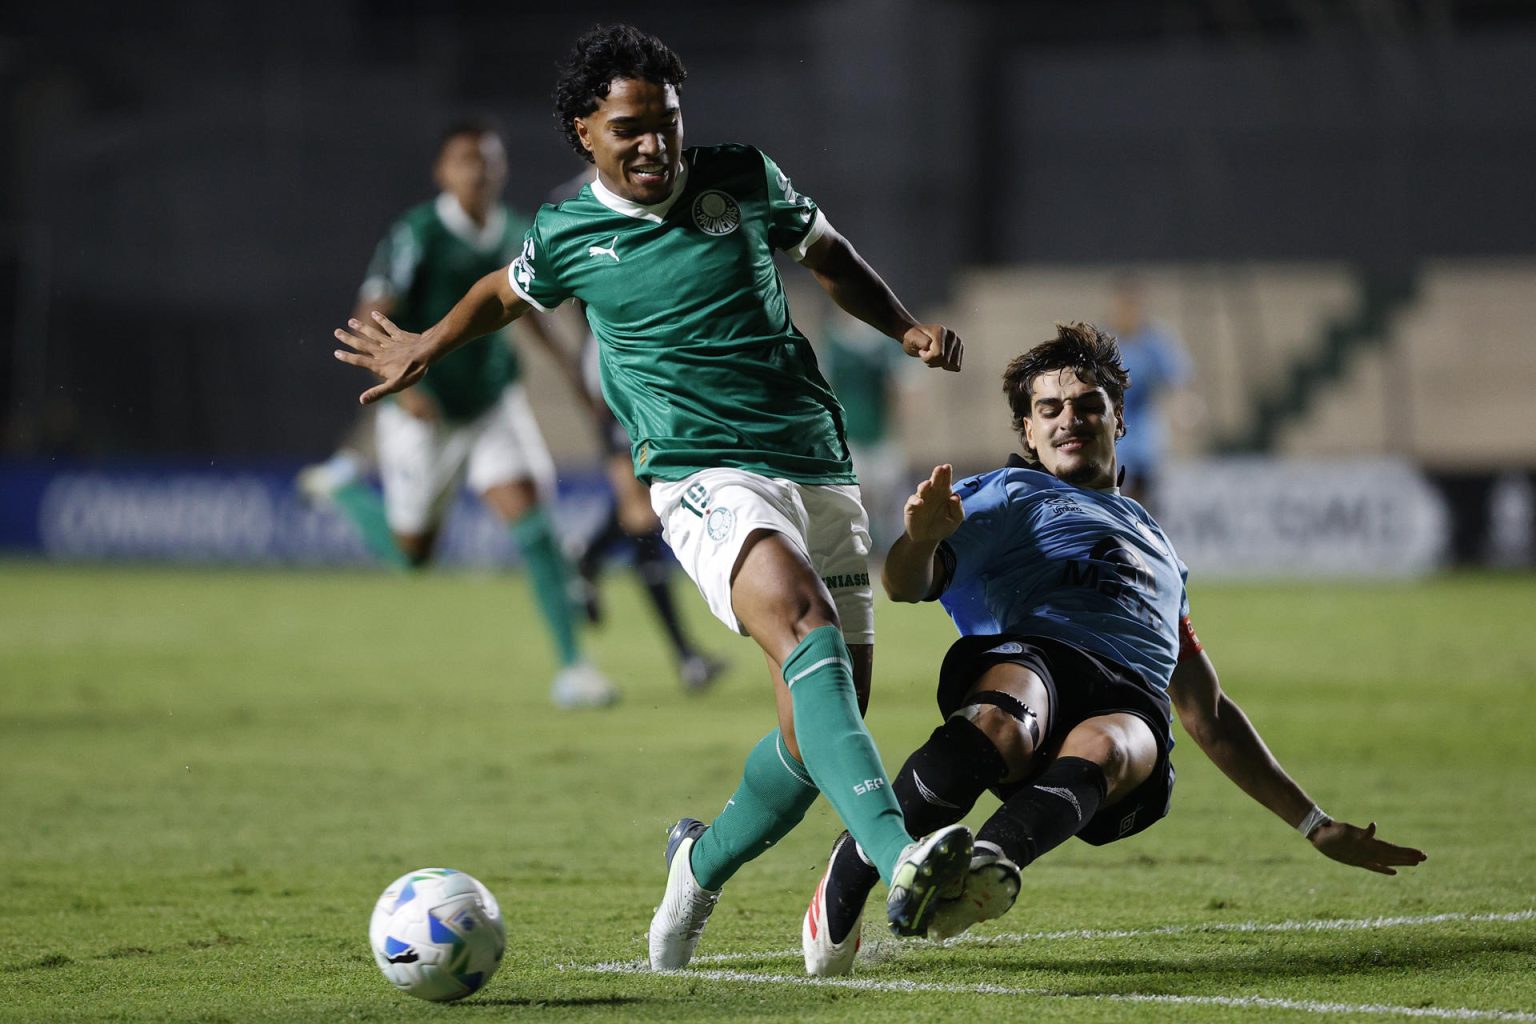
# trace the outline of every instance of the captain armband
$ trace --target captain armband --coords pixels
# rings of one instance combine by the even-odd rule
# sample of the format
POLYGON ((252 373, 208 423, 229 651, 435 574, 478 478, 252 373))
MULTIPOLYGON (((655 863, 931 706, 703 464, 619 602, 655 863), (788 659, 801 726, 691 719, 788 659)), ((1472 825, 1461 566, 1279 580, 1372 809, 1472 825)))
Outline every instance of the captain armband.
POLYGON ((1203 646, 1193 628, 1190 618, 1186 615, 1180 618, 1178 627, 1179 645, 1177 661, 1181 662, 1197 656, 1203 651, 1203 646))

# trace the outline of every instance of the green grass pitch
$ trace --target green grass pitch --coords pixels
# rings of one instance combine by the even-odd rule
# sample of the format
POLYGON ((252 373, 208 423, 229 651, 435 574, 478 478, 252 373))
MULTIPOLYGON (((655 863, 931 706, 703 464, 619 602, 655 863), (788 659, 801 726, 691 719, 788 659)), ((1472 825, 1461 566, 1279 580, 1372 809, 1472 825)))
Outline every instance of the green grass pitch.
MULTIPOLYGON (((264 573, 78 568, 9 561, 0 577, 0 1021, 274 1021, 1079 1021, 1536 1020, 1536 585, 1529 576, 1457 576, 1415 584, 1200 586, 1192 594, 1196 624, 1223 678, 1282 760, 1328 811, 1429 851, 1429 863, 1391 879, 1334 864, 1235 789, 1182 737, 1173 814, 1148 832, 1108 849, 1070 843, 1029 869, 1016 910, 946 948, 892 939, 871 919, 861 969, 848 984, 809 983, 798 960, 799 919, 838 826, 822 804, 793 835, 731 881, 689 971, 664 977, 638 971, 649 916, 661 892, 663 831, 680 814, 711 818, 733 788, 744 752, 773 722, 761 656, 710 619, 688 589, 688 612, 700 635, 735 666, 712 693, 684 696, 631 579, 609 579, 610 624, 590 640, 596 661, 624 686, 625 702, 610 711, 561 714, 547 703, 550 658, 521 579, 496 575, 264 573), (401 872, 429 865, 471 871, 497 894, 508 920, 509 958, 485 991, 459 1005, 429 1006, 394 992, 371 964, 365 926, 376 894, 401 872)), ((951 631, 939 608, 882 605, 872 729, 892 770, 935 724, 931 678, 951 631)))

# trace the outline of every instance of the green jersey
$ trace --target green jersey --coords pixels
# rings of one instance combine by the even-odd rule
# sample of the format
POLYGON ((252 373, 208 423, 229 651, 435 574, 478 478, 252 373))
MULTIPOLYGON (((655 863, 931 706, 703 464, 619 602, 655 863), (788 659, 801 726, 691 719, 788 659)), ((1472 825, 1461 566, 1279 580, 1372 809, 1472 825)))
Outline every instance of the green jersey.
POLYGON ((593 181, 570 200, 540 209, 509 274, 513 289, 537 309, 548 310, 573 297, 582 301, 600 352, 600 374, 605 400, 630 435, 636 474, 641 480, 677 480, 706 468, 729 467, 803 483, 838 484, 855 482, 844 436, 842 411, 817 366, 810 344, 793 323, 772 253, 783 249, 798 258, 829 229, 813 201, 797 193, 774 163, 758 150, 738 144, 688 149, 672 196, 656 206, 634 205, 593 181))
POLYGON ((891 432, 892 399, 897 388, 898 375, 908 368, 904 350, 871 328, 860 323, 856 326, 840 326, 828 332, 823 352, 826 359, 828 379, 845 411, 847 438, 855 445, 875 445, 886 439, 891 432))
MULTIPOLYGON (((517 253, 529 223, 498 205, 482 227, 475 223, 452 196, 445 194, 409 210, 395 223, 376 249, 361 295, 366 302, 386 298, 393 302, 392 320, 408 331, 421 332, 439 321, 478 279, 505 266, 517 253)), ((469 421, 492 406, 519 375, 517 359, 504 332, 465 345, 437 363, 419 385, 435 399, 446 420, 469 421)))

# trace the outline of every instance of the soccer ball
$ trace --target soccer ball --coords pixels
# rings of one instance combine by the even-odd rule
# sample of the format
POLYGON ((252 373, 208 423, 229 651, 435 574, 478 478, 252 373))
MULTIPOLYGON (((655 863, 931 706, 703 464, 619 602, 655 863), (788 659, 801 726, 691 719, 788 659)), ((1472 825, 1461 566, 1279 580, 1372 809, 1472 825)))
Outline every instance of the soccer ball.
POLYGON ((373 911, 369 932, 374 959, 387 980, 409 995, 431 1001, 450 1001, 470 995, 482 987, 495 972, 505 952, 505 929, 496 899, 482 884, 468 874, 450 869, 425 868, 402 875, 383 892, 373 911))

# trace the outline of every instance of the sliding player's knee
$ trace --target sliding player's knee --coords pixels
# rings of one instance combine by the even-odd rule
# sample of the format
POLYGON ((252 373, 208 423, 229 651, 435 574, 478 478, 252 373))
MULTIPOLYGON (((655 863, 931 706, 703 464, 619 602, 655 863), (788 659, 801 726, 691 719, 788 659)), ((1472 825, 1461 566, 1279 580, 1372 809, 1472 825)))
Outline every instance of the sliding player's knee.
POLYGON ((1039 713, 1014 695, 999 691, 979 691, 968 696, 968 702, 953 714, 969 720, 990 739, 1005 763, 1008 772, 1001 781, 1015 781, 1027 772, 1041 741, 1039 713))
POLYGON ((1139 721, 1128 723, 1099 721, 1079 726, 1068 736, 1061 749, 1061 756, 1081 758, 1097 765, 1102 769, 1107 784, 1109 799, 1113 801, 1136 787, 1149 776, 1158 758, 1157 742, 1147 727, 1139 721))

